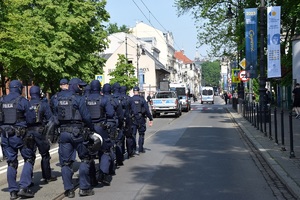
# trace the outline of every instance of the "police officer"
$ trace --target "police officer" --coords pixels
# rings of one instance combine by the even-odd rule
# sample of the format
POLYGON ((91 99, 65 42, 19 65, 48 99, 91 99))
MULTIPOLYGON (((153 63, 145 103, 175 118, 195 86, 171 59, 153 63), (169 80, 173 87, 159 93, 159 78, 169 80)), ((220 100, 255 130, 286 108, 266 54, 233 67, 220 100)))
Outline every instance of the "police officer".
MULTIPOLYGON (((113 117, 107 117, 107 123, 109 127, 109 136, 112 141, 114 144, 114 146, 112 147, 115 147, 118 136, 118 126, 119 128, 120 124, 123 124, 124 115, 123 114, 122 108, 119 103, 117 99, 114 98, 111 94, 112 91, 111 86, 109 83, 105 83, 103 87, 103 96, 107 98, 108 98, 112 105, 115 113, 113 117)), ((112 161, 110 168, 110 174, 113 175, 115 174, 115 167, 116 169, 115 162, 115 158, 112 161)), ((113 148, 113 152, 112 153, 114 157, 115 157, 115 148, 113 148)))
POLYGON ((116 164, 119 166, 125 165, 123 164, 124 156, 124 143, 123 145, 124 139, 124 135, 123 131, 124 127, 124 123, 125 115, 124 116, 125 111, 122 104, 123 102, 123 98, 120 92, 120 88, 121 88, 120 84, 116 82, 112 86, 113 98, 115 98, 115 99, 118 104, 118 110, 122 110, 119 112, 122 112, 122 119, 119 119, 118 126, 118 133, 115 143, 116 141, 116 164))
MULTIPOLYGON (((135 153, 132 147, 134 139, 132 133, 132 118, 140 120, 141 117, 140 117, 138 112, 134 103, 134 101, 132 101, 130 96, 126 94, 127 90, 127 87, 125 86, 121 86, 120 89, 120 91, 122 102, 121 102, 124 114, 124 130, 123 132, 125 136, 125 144, 127 144, 122 146, 124 147, 126 146, 128 158, 133 157, 135 153)), ((125 152, 125 149, 122 151, 125 152)))
POLYGON ((132 100, 134 103, 140 116, 140 119, 135 118, 133 122, 132 128, 134 140, 133 143, 133 149, 136 150, 136 137, 137 131, 139 134, 138 145, 139 147, 138 152, 140 153, 144 153, 145 151, 143 146, 144 144, 144 139, 146 128, 146 119, 148 116, 149 120, 149 126, 152 126, 153 124, 153 118, 151 114, 147 103, 144 98, 139 95, 139 87, 135 86, 133 89, 134 95, 132 96, 132 100))
POLYGON ((109 98, 100 94, 101 86, 99 80, 93 80, 90 84, 90 94, 86 98, 87 106, 91 114, 92 121, 94 125, 95 131, 102 136, 103 140, 103 145, 98 155, 99 157, 99 173, 97 178, 99 182, 105 185, 109 186, 112 178, 109 173, 113 157, 111 150, 113 144, 109 137, 108 130, 109 126, 107 123, 107 119, 113 119, 115 115, 115 111, 113 106, 109 98))
POLYGON ((45 124, 51 120, 55 120, 50 108, 49 104, 44 100, 42 100, 40 87, 36 86, 32 86, 30 89, 30 95, 31 97, 30 102, 31 108, 32 106, 35 111, 35 123, 28 126, 28 133, 33 136, 36 145, 38 149, 42 159, 41 160, 42 178, 46 183, 57 180, 57 178, 56 177, 51 175, 50 160, 51 158, 49 152, 50 148, 50 144, 45 134, 45 124))
POLYGON ((63 90, 59 93, 58 93, 54 103, 55 108, 60 125, 59 148, 59 157, 63 182, 65 191, 64 195, 70 198, 75 198, 74 187, 72 180, 73 172, 72 166, 75 161, 76 155, 76 150, 81 161, 79 169, 79 196, 89 196, 95 194, 91 187, 90 176, 89 177, 90 169, 90 157, 88 147, 84 143, 86 139, 86 135, 84 133, 84 126, 88 127, 92 132, 94 128, 93 127, 90 114, 86 106, 85 100, 83 96, 77 95, 81 92, 80 89, 81 80, 77 78, 74 78, 69 81, 69 90, 63 90))
POLYGON ((32 180, 33 167, 35 159, 35 148, 33 139, 30 135, 26 133, 26 128, 28 124, 34 123, 35 117, 35 112, 31 107, 29 101, 21 95, 23 87, 20 81, 16 80, 12 80, 9 84, 9 94, 3 97, 3 99, 1 102, 1 111, 3 115, 1 128, 2 132, 1 137, 1 142, 8 166, 7 170, 7 174, 8 190, 10 193, 10 199, 16 199, 19 197, 26 198, 30 197, 34 197, 33 192, 28 188, 31 184, 32 180), (18 162, 17 158, 18 156, 18 150, 19 150, 24 160, 24 164, 19 183, 19 187, 16 181, 18 162))
MULTIPOLYGON (((67 90, 68 90, 69 86, 68 83, 69 81, 65 78, 64 78, 60 80, 60 91, 67 90)), ((50 106, 53 113, 55 111, 54 107, 54 103, 56 100, 57 96, 59 93, 59 92, 57 93, 51 97, 50 102, 50 106)))

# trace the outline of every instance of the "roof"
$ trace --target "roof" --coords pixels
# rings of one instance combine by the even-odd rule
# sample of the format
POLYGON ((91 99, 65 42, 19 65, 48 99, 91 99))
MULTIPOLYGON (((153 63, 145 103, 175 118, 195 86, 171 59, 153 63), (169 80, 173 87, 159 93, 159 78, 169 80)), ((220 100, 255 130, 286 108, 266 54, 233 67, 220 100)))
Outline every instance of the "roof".
POLYGON ((185 64, 191 64, 194 62, 188 58, 188 57, 184 55, 184 51, 182 50, 180 51, 176 51, 174 57, 179 60, 181 61, 185 64))

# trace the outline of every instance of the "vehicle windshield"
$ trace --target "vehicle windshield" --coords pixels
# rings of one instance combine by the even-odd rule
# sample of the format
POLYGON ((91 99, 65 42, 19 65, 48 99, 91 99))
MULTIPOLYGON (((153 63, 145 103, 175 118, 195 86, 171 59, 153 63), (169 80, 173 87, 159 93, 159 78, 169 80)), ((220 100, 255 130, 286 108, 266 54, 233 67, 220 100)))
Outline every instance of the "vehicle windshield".
POLYGON ((203 90, 202 93, 202 95, 213 95, 213 90, 203 90))
POLYGON ((175 98, 175 95, 172 93, 157 93, 156 98, 175 98))

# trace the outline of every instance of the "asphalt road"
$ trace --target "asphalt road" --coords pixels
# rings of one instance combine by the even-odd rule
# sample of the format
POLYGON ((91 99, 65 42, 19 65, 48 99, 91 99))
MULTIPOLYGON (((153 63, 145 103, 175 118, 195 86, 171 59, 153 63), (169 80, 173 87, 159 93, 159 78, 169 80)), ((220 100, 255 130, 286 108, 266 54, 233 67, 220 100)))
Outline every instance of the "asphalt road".
MULTIPOLYGON (((161 199, 166 200, 198 199, 213 200, 217 199, 228 200, 236 199, 251 200, 261 200, 281 199, 280 195, 276 193, 267 179, 262 175, 261 168, 253 157, 251 152, 226 110, 222 99, 217 97, 214 105, 193 103, 191 111, 177 118, 171 115, 164 115, 154 120, 154 125, 147 128, 145 145, 146 153, 138 155, 124 162, 125 165, 116 170, 116 174, 113 178, 111 186, 94 188, 96 195, 88 197, 79 197, 77 189, 75 199, 135 200, 161 199)), ((45 185, 40 181, 41 173, 39 166, 40 160, 36 160, 36 167, 34 171, 34 185, 31 189, 36 193, 34 199, 48 200, 61 198, 64 191, 57 156, 57 148, 53 145, 52 156, 52 165, 54 174, 58 176, 58 180, 45 185)), ((3 161, 0 166, 0 193, 1 199, 10 199, 7 191, 6 172, 6 165, 3 161)), ((76 182, 78 165, 75 165, 74 183, 76 182)), ((20 174, 22 167, 21 163, 17 173, 20 174)))

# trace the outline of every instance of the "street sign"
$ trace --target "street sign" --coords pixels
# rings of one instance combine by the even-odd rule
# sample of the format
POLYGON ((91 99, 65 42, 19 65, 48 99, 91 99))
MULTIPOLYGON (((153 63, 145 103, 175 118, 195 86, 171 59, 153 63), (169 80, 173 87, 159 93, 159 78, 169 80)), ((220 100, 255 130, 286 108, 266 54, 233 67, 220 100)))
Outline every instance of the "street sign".
POLYGON ((95 76, 95 80, 99 80, 99 81, 103 87, 104 83, 104 75, 100 74, 96 75, 95 76))
POLYGON ((241 70, 239 74, 239 77, 241 81, 246 82, 251 78, 247 78, 246 75, 246 71, 245 70, 241 70))
POLYGON ((232 73, 231 80, 232 83, 239 83, 240 81, 238 74, 239 74, 240 70, 241 69, 232 69, 232 73))
POLYGON ((244 70, 246 66, 246 59, 244 57, 240 62, 239 64, 241 68, 242 67, 244 70))

